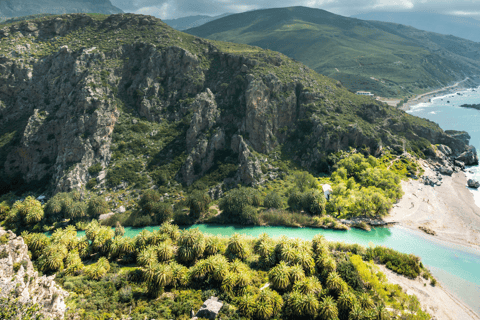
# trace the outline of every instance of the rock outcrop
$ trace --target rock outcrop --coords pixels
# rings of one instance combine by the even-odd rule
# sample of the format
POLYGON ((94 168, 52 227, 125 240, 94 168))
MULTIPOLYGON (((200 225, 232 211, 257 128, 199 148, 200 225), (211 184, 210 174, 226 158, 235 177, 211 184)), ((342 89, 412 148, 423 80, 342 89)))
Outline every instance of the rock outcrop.
POLYGON ((53 319, 63 319, 66 310, 65 299, 69 294, 60 288, 54 281, 55 275, 48 277, 45 276, 39 277, 33 266, 28 254, 28 249, 22 238, 9 231, 0 230, 0 296, 4 297, 9 294, 13 294, 14 297, 18 297, 21 303, 29 303, 38 304, 40 311, 45 317, 53 319))
POLYGON ((220 300, 216 297, 211 296, 208 300, 206 300, 201 307, 194 318, 199 318, 212 319, 212 320, 216 318, 219 312, 223 305, 223 302, 219 301, 220 300))

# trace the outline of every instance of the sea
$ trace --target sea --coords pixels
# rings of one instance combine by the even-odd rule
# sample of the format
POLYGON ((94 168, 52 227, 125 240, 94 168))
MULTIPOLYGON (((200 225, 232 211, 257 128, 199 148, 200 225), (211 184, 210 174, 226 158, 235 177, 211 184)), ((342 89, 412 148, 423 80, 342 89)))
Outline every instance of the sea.
MULTIPOLYGON (((430 120, 437 123, 443 130, 455 130, 468 132, 471 137, 470 144, 474 146, 479 154, 480 148, 480 110, 460 107, 464 104, 480 104, 480 87, 431 98, 429 103, 420 103, 410 107, 409 114, 430 120)), ((474 179, 480 182, 480 166, 471 166, 466 168, 466 174, 468 179, 474 179)), ((480 208, 480 190, 469 188, 472 193, 473 193, 476 205, 480 208)))

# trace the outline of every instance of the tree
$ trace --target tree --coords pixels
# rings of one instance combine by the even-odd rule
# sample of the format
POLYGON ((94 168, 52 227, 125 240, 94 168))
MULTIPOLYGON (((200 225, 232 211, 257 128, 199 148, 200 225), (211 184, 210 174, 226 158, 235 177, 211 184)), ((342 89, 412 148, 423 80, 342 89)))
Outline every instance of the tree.
POLYGON ((139 202, 139 205, 144 213, 145 214, 149 214, 153 213, 154 207, 154 205, 160 201, 161 199, 161 195, 157 190, 153 190, 149 189, 144 192, 139 202))
POLYGON ((290 267, 283 261, 281 261, 278 265, 271 269, 268 274, 270 283, 272 284, 273 288, 280 290, 286 290, 290 284, 290 267))
POLYGON ((322 319, 329 320, 333 320, 337 319, 338 315, 338 310, 335 302, 331 296, 325 296, 319 306, 319 313, 322 317, 322 319))
POLYGON ((119 221, 116 222, 115 231, 114 230, 115 234, 115 237, 120 236, 120 237, 124 235, 125 234, 125 230, 122 225, 121 225, 119 221))
POLYGON ((296 282, 293 287, 293 291, 297 291, 304 295, 309 294, 317 294, 321 292, 322 288, 321 284, 317 278, 313 276, 311 276, 296 282))
POLYGON ((148 265, 144 273, 144 277, 146 281, 148 293, 153 297, 157 297, 163 291, 164 287, 170 285, 174 279, 173 269, 169 266, 170 265, 157 263, 158 264, 148 265))
POLYGON ((173 212, 172 205, 167 203, 162 202, 158 202, 153 206, 152 210, 153 216, 154 214, 155 222, 158 224, 166 222, 168 222, 172 219, 173 215, 173 212))
POLYGON ((269 193, 268 193, 265 198, 264 201, 264 206, 267 208, 273 208, 277 209, 282 207, 282 200, 280 196, 277 192, 273 191, 269 193))
POLYGON ((201 214, 207 211, 208 210, 208 206, 211 201, 211 199, 209 195, 205 192, 198 190, 196 190, 191 193, 187 199, 187 202, 190 208, 190 216, 196 219, 200 218, 201 214))
POLYGON ((303 172, 296 173, 294 176, 294 181, 299 191, 302 193, 310 189, 315 188, 316 188, 317 184, 316 180, 312 175, 307 172, 303 171, 303 172))
POLYGON ((105 257, 101 257, 97 262, 86 267, 85 268, 85 273, 87 277, 93 280, 98 280, 100 279, 107 274, 111 267, 108 261, 105 257))
POLYGON ((237 233, 236 233, 230 237, 228 243, 226 254, 226 255, 231 257, 233 261, 233 259, 238 258, 242 260, 244 260, 248 257, 249 253, 249 251, 246 245, 244 238, 244 236, 237 233))
POLYGON ((87 210, 88 214, 91 218, 98 219, 100 215, 108 213, 109 209, 108 203, 107 203, 103 197, 94 197, 89 200, 89 201, 87 210))
POLYGON ((205 249, 205 239, 203 233, 200 232, 198 228, 194 228, 196 229, 185 230, 181 235, 178 241, 178 247, 179 245, 178 254, 178 258, 182 261, 186 262, 190 262, 195 260, 202 256, 205 249))
POLYGON ((138 255, 137 258, 137 264, 141 266, 149 266, 158 263, 157 252, 156 247, 152 246, 149 246, 141 251, 138 255))

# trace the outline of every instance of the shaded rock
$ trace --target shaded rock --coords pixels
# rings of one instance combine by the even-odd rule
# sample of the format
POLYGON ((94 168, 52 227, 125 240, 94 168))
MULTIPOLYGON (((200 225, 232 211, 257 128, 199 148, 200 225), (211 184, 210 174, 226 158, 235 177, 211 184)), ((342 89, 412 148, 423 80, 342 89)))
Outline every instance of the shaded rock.
POLYGON ((215 319, 223 305, 223 302, 220 302, 217 297, 216 297, 211 296, 208 300, 207 299, 197 313, 195 317, 210 319, 215 319))
POLYGON ((120 206, 118 210, 116 210, 120 213, 122 213, 126 212, 126 208, 124 206, 120 206))
POLYGON ((437 233, 433 230, 427 227, 423 226, 419 226, 419 229, 430 235, 431 235, 435 236, 436 234, 437 233))
POLYGON ((480 182, 473 179, 469 179, 467 182, 468 187, 473 188, 479 188, 480 186, 480 182))
POLYGON ((467 150, 460 154, 456 159, 457 161, 461 161, 462 162, 466 165, 478 165, 479 163, 479 161, 477 153, 475 147, 471 146, 468 146, 467 150))
POLYGON ((444 154, 444 155, 449 156, 453 153, 452 152, 451 148, 445 145, 441 144, 437 146, 437 149, 444 154))
POLYGON ((439 172, 445 175, 449 175, 450 176, 452 175, 454 171, 451 167, 447 166, 442 166, 441 168, 440 166, 439 172))

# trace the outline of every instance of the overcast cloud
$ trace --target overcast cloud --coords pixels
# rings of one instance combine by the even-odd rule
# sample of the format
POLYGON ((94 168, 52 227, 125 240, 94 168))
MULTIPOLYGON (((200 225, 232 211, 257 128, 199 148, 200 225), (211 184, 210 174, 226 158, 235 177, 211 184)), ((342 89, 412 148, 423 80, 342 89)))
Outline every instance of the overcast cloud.
POLYGON ((318 8, 342 15, 347 16, 375 11, 425 11, 446 14, 451 14, 465 16, 480 19, 480 1, 476 0, 296 0, 279 0, 275 1, 269 0, 243 0, 239 1, 229 0, 111 0, 112 3, 126 12, 132 12, 153 15, 163 19, 171 19, 193 15, 219 15, 227 12, 236 13, 264 8, 298 6, 304 6, 318 8))

